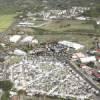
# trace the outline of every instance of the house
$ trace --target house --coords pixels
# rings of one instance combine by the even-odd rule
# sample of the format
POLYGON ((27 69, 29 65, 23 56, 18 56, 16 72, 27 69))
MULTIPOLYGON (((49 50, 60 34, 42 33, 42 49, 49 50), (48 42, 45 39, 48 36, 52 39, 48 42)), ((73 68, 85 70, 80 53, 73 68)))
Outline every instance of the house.
POLYGON ((76 17, 77 20, 83 20, 83 21, 88 19, 86 17, 80 16, 81 17, 76 17))
POLYGON ((0 46, 4 48, 7 46, 3 43, 0 43, 0 46))
POLYGON ((17 93, 12 91, 10 91, 10 95, 13 96, 17 95, 17 93))
POLYGON ((83 63, 96 62, 96 57, 94 56, 90 56, 88 57, 80 58, 80 61, 83 63))
POLYGON ((32 39, 32 44, 38 44, 40 42, 36 39, 34 39, 33 41, 32 39))

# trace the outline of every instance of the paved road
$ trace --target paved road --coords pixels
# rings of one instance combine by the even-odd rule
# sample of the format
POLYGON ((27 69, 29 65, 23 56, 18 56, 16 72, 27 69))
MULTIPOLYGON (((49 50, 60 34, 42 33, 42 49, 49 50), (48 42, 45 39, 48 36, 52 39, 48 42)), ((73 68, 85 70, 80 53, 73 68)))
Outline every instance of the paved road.
POLYGON ((79 69, 77 65, 73 62, 70 61, 69 64, 70 62, 71 67, 79 73, 90 85, 98 91, 99 91, 99 92, 98 96, 94 95, 94 99, 92 100, 100 100, 100 87, 98 87, 92 79, 85 74, 84 73, 83 71, 79 69))
POLYGON ((84 73, 83 71, 78 68, 78 67, 75 63, 70 61, 71 62, 69 62, 72 68, 74 68, 74 70, 76 70, 88 83, 94 88, 100 92, 100 87, 98 87, 92 79, 85 74, 84 73))

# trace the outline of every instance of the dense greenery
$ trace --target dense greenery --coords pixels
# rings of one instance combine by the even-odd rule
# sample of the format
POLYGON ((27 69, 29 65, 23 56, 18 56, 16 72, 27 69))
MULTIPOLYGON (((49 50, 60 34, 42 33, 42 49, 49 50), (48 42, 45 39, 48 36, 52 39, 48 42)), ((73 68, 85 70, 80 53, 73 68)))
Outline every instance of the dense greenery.
POLYGON ((54 9, 66 9, 73 6, 95 6, 95 5, 100 3, 100 0, 0 0, 0 13, 11 13, 13 12, 28 9, 26 10, 38 11, 44 9, 46 7, 54 9), (43 1, 47 1, 48 2, 43 2, 43 1))
POLYGON ((1 97, 1 100, 9 100, 9 96, 10 96, 8 91, 6 91, 6 93, 5 91, 1 97))
POLYGON ((4 91, 10 91, 13 85, 13 83, 11 81, 7 80, 3 81, 0 81, 0 89, 2 89, 4 91))
POLYGON ((100 3, 100 0, 46 0, 48 1, 48 5, 52 7, 53 8, 63 8, 61 9, 65 8, 64 9, 69 7, 76 6, 90 6, 91 4, 95 5, 93 4, 100 3))
POLYGON ((84 16, 93 17, 100 17, 100 4, 98 4, 93 7, 91 7, 91 9, 83 13, 84 16))
POLYGON ((39 0, 0 0, 0 14, 4 14, 7 13, 5 14, 9 13, 7 14, 14 13, 17 11, 28 10, 36 10, 36 11, 42 8, 42 3, 41 2, 43 1, 39 0))
POLYGON ((0 81, 0 89, 4 90, 3 91, 3 95, 1 96, 1 100, 9 100, 9 96, 10 96, 9 92, 13 86, 13 83, 11 81, 7 80, 3 81, 0 81))

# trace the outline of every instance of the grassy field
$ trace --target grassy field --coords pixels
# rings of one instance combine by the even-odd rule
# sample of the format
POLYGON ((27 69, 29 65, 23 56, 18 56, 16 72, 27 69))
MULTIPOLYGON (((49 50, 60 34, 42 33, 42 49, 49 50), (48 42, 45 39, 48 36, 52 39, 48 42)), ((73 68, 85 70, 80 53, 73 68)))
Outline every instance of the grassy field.
POLYGON ((58 21, 56 20, 54 21, 50 21, 46 23, 48 24, 46 24, 41 27, 38 27, 41 29, 35 29, 35 32, 34 32, 36 36, 37 39, 41 42, 56 40, 65 40, 72 41, 85 45, 86 48, 91 48, 93 45, 93 36, 89 35, 91 36, 78 34, 76 33, 89 33, 87 32, 92 33, 96 34, 95 33, 95 29, 93 24, 86 21, 70 20, 62 20, 58 21), (71 33, 72 30, 72 35, 71 33))
POLYGON ((47 25, 40 27, 43 29, 54 31, 64 32, 65 31, 92 31, 90 32, 95 31, 95 29, 93 25, 94 24, 88 23, 86 21, 72 20, 64 20, 56 21, 58 20, 54 21, 49 21, 47 25))
POLYGON ((83 44, 87 49, 92 47, 93 45, 93 38, 92 38, 89 36, 75 35, 71 35, 65 34, 67 35, 61 34, 63 35, 59 35, 55 34, 57 35, 35 35, 36 38, 41 42, 51 41, 54 40, 52 41, 58 40, 56 41, 63 40, 72 41, 78 43, 83 44))
POLYGON ((15 18, 16 14, 8 14, 10 15, 6 14, 8 15, 0 15, 0 32, 2 32, 6 30, 13 22, 14 20, 14 16, 15 18))

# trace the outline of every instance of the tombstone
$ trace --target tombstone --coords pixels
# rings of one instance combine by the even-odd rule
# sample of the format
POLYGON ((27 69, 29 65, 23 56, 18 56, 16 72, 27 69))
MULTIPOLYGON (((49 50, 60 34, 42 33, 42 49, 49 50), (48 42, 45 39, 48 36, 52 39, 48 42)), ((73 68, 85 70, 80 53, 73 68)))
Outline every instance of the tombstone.
POLYGON ((2 57, 0 57, 0 62, 4 62, 6 60, 2 57))
POLYGON ((4 62, 5 60, 6 54, 0 52, 0 62, 4 62))

